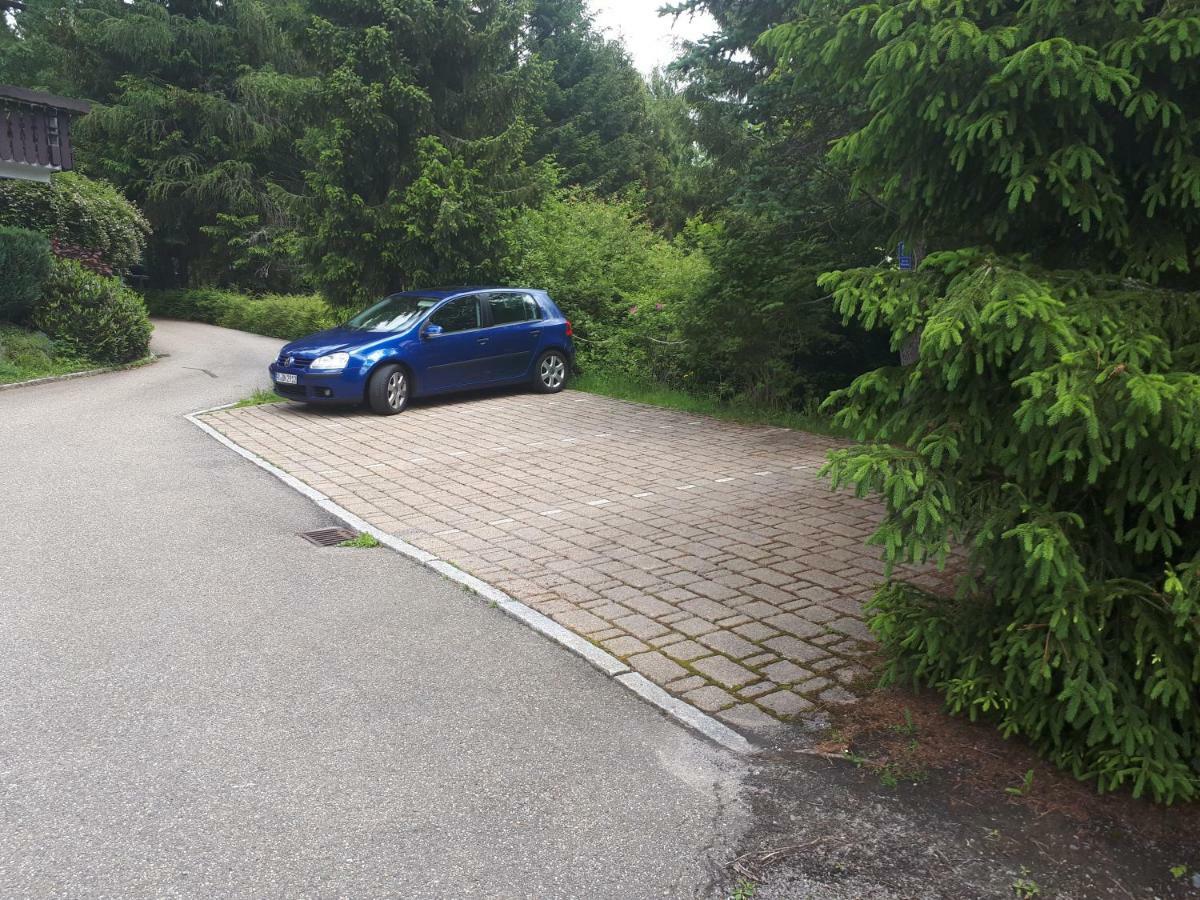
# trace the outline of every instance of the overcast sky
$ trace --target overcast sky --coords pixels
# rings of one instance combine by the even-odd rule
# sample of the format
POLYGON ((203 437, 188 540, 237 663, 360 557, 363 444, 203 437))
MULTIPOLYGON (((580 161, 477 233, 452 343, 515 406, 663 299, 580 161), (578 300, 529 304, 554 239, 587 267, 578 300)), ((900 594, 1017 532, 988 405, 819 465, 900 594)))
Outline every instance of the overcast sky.
POLYGON ((596 15, 597 24, 608 31, 610 35, 623 38, 636 66, 646 75, 657 66, 665 65, 675 57, 673 42, 682 39, 695 39, 715 30, 715 24, 707 15, 690 19, 685 16, 674 22, 671 16, 659 17, 657 11, 663 0, 590 0, 596 15))

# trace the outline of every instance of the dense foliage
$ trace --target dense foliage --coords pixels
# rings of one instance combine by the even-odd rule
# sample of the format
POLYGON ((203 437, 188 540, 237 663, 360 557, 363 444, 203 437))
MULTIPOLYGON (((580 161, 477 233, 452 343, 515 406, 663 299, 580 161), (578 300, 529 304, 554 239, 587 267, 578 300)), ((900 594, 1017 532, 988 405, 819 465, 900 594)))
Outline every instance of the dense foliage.
POLYGON ((832 478, 885 496, 889 514, 876 536, 890 562, 945 560, 955 546, 965 550, 956 598, 936 596, 897 580, 875 597, 873 626, 893 655, 892 674, 936 686, 954 710, 997 716, 1005 732, 1025 735, 1057 762, 1108 790, 1123 784, 1165 802, 1200 795, 1200 369, 1196 266, 1200 263, 1200 180, 1195 160, 1200 9, 1191 4, 1012 2, 981 0, 936 4, 899 0, 863 5, 848 1, 824 4, 765 38, 786 62, 782 74, 868 112, 860 126, 835 143, 833 159, 851 170, 858 188, 892 210, 899 234, 929 253, 916 274, 885 266, 834 272, 821 279, 845 315, 890 330, 893 346, 916 356, 911 368, 885 368, 863 376, 830 400, 841 424, 876 442, 833 455, 832 478))
POLYGON ((141 359, 147 355, 152 328, 142 299, 116 279, 91 272, 74 260, 55 259, 44 286, 42 297, 34 310, 32 324, 73 355, 104 363, 124 363, 141 359))
POLYGON ((43 285, 49 272, 51 261, 50 244, 44 236, 34 231, 0 225, 0 322, 18 322, 26 320, 42 293, 43 285))
POLYGON ((710 273, 706 258, 656 234, 631 202, 605 202, 590 196, 557 196, 514 222, 507 236, 509 251, 504 270, 509 281, 547 289, 572 319, 583 365, 672 383, 689 377, 687 359, 678 336, 678 324, 687 313, 686 307, 706 284, 710 273))
POLYGON ((150 229, 146 218, 113 185, 72 172, 55 175, 50 184, 0 179, 0 224, 35 230, 54 240, 60 255, 76 254, 93 258, 96 265, 116 270, 126 270, 140 263, 150 229))

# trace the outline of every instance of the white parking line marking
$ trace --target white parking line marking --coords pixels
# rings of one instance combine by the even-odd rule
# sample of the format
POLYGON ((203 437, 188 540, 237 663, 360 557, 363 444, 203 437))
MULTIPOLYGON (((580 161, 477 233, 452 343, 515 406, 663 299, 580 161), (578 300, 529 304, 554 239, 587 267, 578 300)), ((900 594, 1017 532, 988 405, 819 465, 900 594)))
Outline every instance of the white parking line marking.
POLYGON ((457 457, 466 455, 466 451, 456 451, 448 453, 448 455, 453 457, 457 457))
POLYGON ((692 489, 696 487, 696 485, 692 484, 683 485, 677 486, 677 489, 682 490, 687 490, 692 489))
POLYGON ((733 477, 724 477, 722 478, 715 479, 715 483, 725 483, 734 481, 736 479, 733 477))
POLYGON ((570 443, 577 442, 578 439, 570 438, 563 438, 560 442, 566 443, 570 443))
POLYGON ((801 470, 813 467, 810 465, 806 464, 804 465, 797 465, 790 467, 794 470, 801 470))
POLYGON ((414 463, 420 463, 430 461, 425 457, 417 456, 417 457, 408 458, 407 462, 414 463))
POLYGON ((514 522, 515 520, 511 518, 503 518, 487 523, 492 526, 510 523, 514 522))
POLYGON ((594 433, 593 437, 601 437, 610 436, 610 433, 606 432, 597 432, 599 433, 594 433))
POLYGON ((759 472, 752 473, 755 475, 758 476, 764 476, 772 474, 770 471, 761 471, 759 472))
POLYGON ((388 463, 377 463, 375 464, 369 464, 364 468, 371 469, 375 469, 385 467, 388 463))
POLYGON ((588 501, 587 505, 592 506, 599 506, 608 504, 612 502, 611 500, 607 499, 598 499, 600 500, 588 501))
POLYGON ((461 531, 457 529, 450 529, 435 533, 435 536, 446 536, 454 534, 461 533, 461 531))
POLYGON ((511 448, 506 446, 497 446, 490 449, 494 452, 500 452, 511 451, 511 448))
POLYGON ((642 492, 633 495, 634 497, 639 498, 645 498, 643 497, 653 496, 653 492, 642 492))
POLYGON ((541 514, 545 516, 552 516, 560 514, 565 511, 561 509, 551 509, 542 512, 541 514))

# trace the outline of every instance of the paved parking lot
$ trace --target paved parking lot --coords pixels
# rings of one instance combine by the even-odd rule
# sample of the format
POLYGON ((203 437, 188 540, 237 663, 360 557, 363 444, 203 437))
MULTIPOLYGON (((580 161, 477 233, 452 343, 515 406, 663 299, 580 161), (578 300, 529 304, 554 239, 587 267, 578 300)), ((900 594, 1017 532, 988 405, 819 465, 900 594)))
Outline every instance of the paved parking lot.
POLYGON ((216 412, 205 419, 222 433, 381 528, 484 579, 601 646, 676 695, 742 729, 759 730, 820 704, 846 702, 872 644, 860 611, 883 572, 875 550, 862 546, 881 513, 875 502, 832 492, 816 473, 835 440, 785 429, 743 426, 577 392, 547 397, 524 393, 494 394, 417 405, 398 417, 381 418, 355 411, 315 410, 288 403, 216 412))

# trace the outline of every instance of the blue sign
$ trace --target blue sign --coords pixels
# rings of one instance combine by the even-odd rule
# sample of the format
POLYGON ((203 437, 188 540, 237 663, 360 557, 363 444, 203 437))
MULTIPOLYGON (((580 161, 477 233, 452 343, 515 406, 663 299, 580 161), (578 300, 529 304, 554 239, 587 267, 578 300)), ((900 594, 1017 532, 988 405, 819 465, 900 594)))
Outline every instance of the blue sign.
POLYGON ((897 255, 899 263, 899 268, 904 271, 910 271, 914 269, 914 256, 905 254, 905 245, 902 240, 898 245, 897 255))

